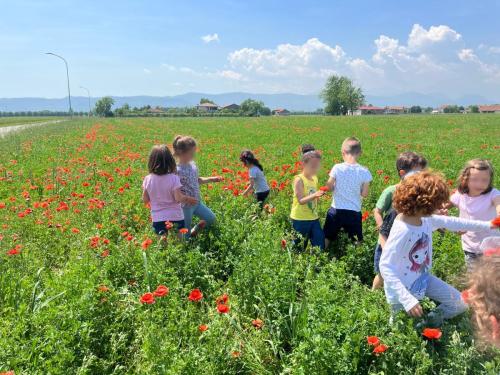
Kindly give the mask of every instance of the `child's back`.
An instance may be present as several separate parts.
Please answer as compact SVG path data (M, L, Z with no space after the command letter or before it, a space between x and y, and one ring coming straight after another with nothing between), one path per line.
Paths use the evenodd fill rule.
M369 183L372 179L371 173L364 167L357 163L353 164L347 163L343 163L334 165L329 176L335 179L335 186L333 194L332 208L355 211L361 211L361 190L364 184Z
M184 217L181 205L175 198L175 190L182 187L179 177L175 174L171 173L160 175L151 173L144 178L143 184L143 188L149 195L151 210L151 214L153 222L170 221L178 221L183 220Z

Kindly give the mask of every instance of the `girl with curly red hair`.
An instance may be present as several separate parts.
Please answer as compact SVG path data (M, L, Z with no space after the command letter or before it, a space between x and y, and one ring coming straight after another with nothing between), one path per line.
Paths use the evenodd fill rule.
M385 282L384 288L387 300L391 306L394 313L403 309L412 317L423 317L423 310L419 301L425 296L440 303L435 315L445 319L451 318L465 311L466 306L461 297L460 292L448 284L430 273L432 265L432 231L439 229L447 229L453 231L481 231L496 227L490 221L477 221L445 216L433 215L448 200L449 192L446 182L439 174L425 171L402 180L396 189L393 199L393 207L398 213L385 246L380 263L380 270Z

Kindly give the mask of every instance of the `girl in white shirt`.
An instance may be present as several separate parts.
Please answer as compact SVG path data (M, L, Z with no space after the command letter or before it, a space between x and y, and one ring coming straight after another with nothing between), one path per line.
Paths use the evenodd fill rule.
M431 215L448 200L449 192L445 180L438 174L426 171L409 177L401 182L396 189L393 200L393 207L399 213L395 220L381 258L380 269L385 282L384 287L387 300L391 305L394 312L404 309L411 317L421 317L424 313L419 301L425 296L440 303L437 309L445 319L451 318L465 311L467 307L461 298L460 292L442 280L430 274L432 263L432 231L443 228L453 231L482 231L495 227L490 221L476 221L444 216Z

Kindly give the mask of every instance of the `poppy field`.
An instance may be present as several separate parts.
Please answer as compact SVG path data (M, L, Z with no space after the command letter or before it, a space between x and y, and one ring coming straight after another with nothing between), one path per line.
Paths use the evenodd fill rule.
M78 119L15 132L0 140L0 373L12 371L16 374L499 374L500 353L477 349L468 313L451 320L438 330L424 326L401 313L391 326L383 291L370 291L373 275L373 250L378 236L371 212L383 188L398 181L395 164L398 153L409 150L424 154L433 169L443 172L453 190L458 172L467 160L480 157L489 159L500 169L500 116L487 115L402 116L223 118L194 118ZM343 241L328 252L295 252L292 245L293 236L288 218L292 199L291 182L300 169L300 144L311 143L324 154L319 184L325 184L330 167L341 160L340 145L345 137L358 136L364 148L360 163L368 167L373 176L369 197L363 201L365 242L357 247ZM202 176L221 175L224 181L202 186L203 201L217 214L216 225L190 241L177 240L177 233L170 233L167 242L159 241L150 227L149 209L141 202L141 181L147 173L147 158L152 144L171 143L176 134L190 134L200 143L196 161ZM433 273L463 290L465 269L459 236L451 233L435 234ZM242 197L249 175L238 160L241 150L252 149L261 163L272 190L262 214L253 199ZM332 197L328 193L320 201L320 216L324 219ZM428 312L434 303L425 300L423 307Z

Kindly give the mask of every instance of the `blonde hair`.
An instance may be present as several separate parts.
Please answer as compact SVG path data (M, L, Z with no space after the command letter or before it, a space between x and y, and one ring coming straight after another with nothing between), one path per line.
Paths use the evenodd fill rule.
M490 182L488 188L480 194L486 194L490 192L493 188L494 170L492 165L490 161L483 159L474 159L467 162L464 167L461 171L458 178L458 184L457 189L459 193L464 194L468 194L469 190L468 186L470 175L471 170L474 169L482 171L488 171L490 175Z
M354 156L360 155L362 151L361 144L360 140L358 138L354 137L349 137L344 140L342 144L341 150L347 154Z
M177 135L174 139L172 145L174 150L174 154L177 156L181 154L183 154L189 151L197 146L196 140L193 137L189 136Z
M483 256L469 276L468 284L469 288L466 294L466 301L472 309L472 321L476 331L476 335L481 342L491 344L500 348L500 337L496 337L498 327L492 321L492 317L496 318L497 322L500 322L500 255L496 254L489 256Z

